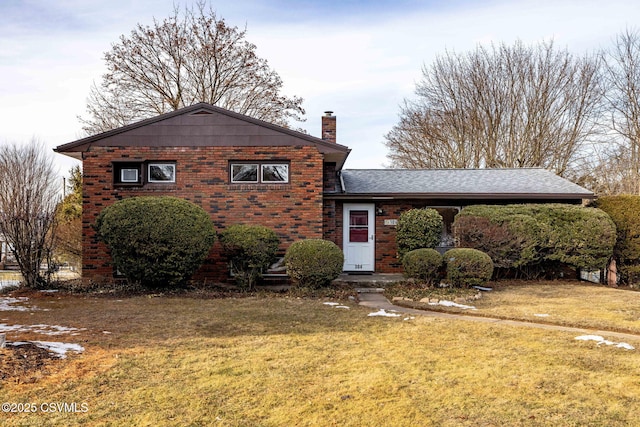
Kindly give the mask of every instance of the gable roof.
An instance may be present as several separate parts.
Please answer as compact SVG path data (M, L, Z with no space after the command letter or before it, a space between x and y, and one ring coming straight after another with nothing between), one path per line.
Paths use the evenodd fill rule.
M517 168L515 169L381 169L343 170L341 174L343 195L380 197L393 196L424 198L494 199L520 199L524 198L545 199L587 199L595 197L594 193L545 169L539 168Z
M200 103L102 133L84 138L56 147L54 151L81 160L81 153L93 146L262 146L288 146L315 145L325 156L325 161L336 162L339 168L343 165L350 151L348 147L331 142L280 126L227 110L207 103Z

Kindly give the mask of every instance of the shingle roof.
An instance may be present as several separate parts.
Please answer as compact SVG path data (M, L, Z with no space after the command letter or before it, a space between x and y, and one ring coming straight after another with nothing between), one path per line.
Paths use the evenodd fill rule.
M594 193L551 172L540 168L519 168L515 169L384 169L342 170L345 195L415 195L439 197L449 196L454 197L519 197L558 198L568 197L573 198L594 198Z

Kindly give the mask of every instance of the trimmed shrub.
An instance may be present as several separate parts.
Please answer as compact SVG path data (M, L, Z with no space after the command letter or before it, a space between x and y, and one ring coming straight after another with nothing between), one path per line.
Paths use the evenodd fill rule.
M448 250L443 256L446 267L446 273L448 282L454 286L459 286L468 287L476 285L482 285L492 278L494 266L492 260L486 253L478 250L467 248L459 248Z
M334 243L328 240L316 239L308 239L294 242L287 250L284 259L287 273L290 277L294 285L302 287L318 288L327 285L341 274L343 269L344 259L342 250Z
M616 225L616 240L613 252L613 256L616 260L618 273L622 282L628 284L639 284L640 278L640 196L634 195L619 195L615 196L606 196L598 198L593 205L607 213Z
M521 267L527 265L538 264L542 259L542 255L536 250L541 246L539 241L534 237L543 235L538 229L540 225L531 217L520 214L514 214L506 218L481 216L485 213L477 213L472 209L476 206L470 206L468 211L463 210L464 214L456 216L453 227L455 237L460 247L473 248L487 253L494 261L494 267L504 269Z
M229 261L231 271L238 285L251 290L262 276L264 271L275 261L279 243L279 239L276 233L268 227L257 225L234 224L221 231L220 240L224 255Z
M574 205L554 204L529 204L525 205L477 205L466 207L457 215L453 225L454 233L460 247L468 247L481 250L489 255L494 261L496 268L507 269L516 269L523 272L529 277L534 277L543 272L546 266L558 263L581 269L595 270L604 268L612 252L615 238L615 226L607 214L601 210Z
M443 227L443 220L441 215L434 209L426 208L428 209L412 209L402 213L399 217L396 234L396 240L399 258L402 259L407 252L417 249L426 248L433 248L437 246L441 239Z
M406 277L417 279L431 285L437 278L439 271L443 263L443 258L441 254L434 249L426 248L422 248L411 251L405 254L402 261Z
M106 243L110 250L114 266L130 281L147 286L171 286L184 283L200 266L207 256L215 240L215 231L209 215L200 207L188 201L173 197L132 197L117 202L101 211L96 220L95 229L100 240Z

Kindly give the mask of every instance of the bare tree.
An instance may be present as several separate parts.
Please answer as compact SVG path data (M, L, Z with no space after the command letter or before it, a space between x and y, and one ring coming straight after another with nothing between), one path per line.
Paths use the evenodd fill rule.
M58 201L59 183L50 151L41 143L33 139L28 145L7 144L0 146L0 230L11 247L27 287L36 287L40 284L48 281L50 271L43 274L40 269L43 263L49 261L52 251L55 226L55 214Z
M616 36L613 48L603 54L605 70L604 74L607 87L606 98L608 102L608 111L610 115L609 126L615 137L609 155L603 163L600 172L609 175L608 180L617 181L615 187L611 189L614 193L623 193L640 194L640 32L628 29Z
M54 249L57 262L67 262L75 267L81 267L82 249L82 173L79 166L75 166L69 171L70 176L66 186L66 192L65 196L59 204L56 213L56 218L57 224L55 236L55 245Z
M87 133L98 133L199 102L205 102L276 124L287 125L288 119L303 120L302 98L296 97L289 98L281 94L283 83L278 74L269 67L267 61L256 56L256 46L245 40L246 30L228 26L223 19L218 19L213 9L205 10L205 2L199 2L195 9L185 7L183 14L177 6L172 16L160 22L154 19L153 26L137 25L129 37L121 36L119 40L104 57L108 70L99 86L94 83L90 91L87 106L89 118L80 118Z
M392 166L413 168L454 167L543 167L551 169L562 175L567 173L580 154L585 143L595 134L597 118L600 113L602 94L597 56L575 57L565 50L556 50L552 41L528 48L518 41L514 46L498 45L490 49L480 46L474 51L467 54L444 53L429 67L423 67L423 79L416 87L417 101L406 101L401 109L400 121L385 137Z

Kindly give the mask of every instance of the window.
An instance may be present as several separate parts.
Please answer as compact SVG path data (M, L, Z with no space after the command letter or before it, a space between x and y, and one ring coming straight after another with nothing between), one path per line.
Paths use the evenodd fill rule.
M367 210L350 210L349 225L349 242L369 242L368 234L369 236L369 220L368 222L369 215Z
M124 187L129 186L133 187L148 184L171 184L176 182L176 162L152 162L140 160L138 161L131 161L127 160L125 161L113 162L113 181L115 185Z
M176 178L175 171L175 164L171 163L149 163L148 168L148 181L151 183L174 183Z
M289 164L262 164L261 167L261 178L263 183L288 183L288 174Z
M289 164L284 162L280 163L268 162L270 163L232 163L230 167L231 183L289 183Z
M258 164L231 164L231 181L235 183L258 183Z

